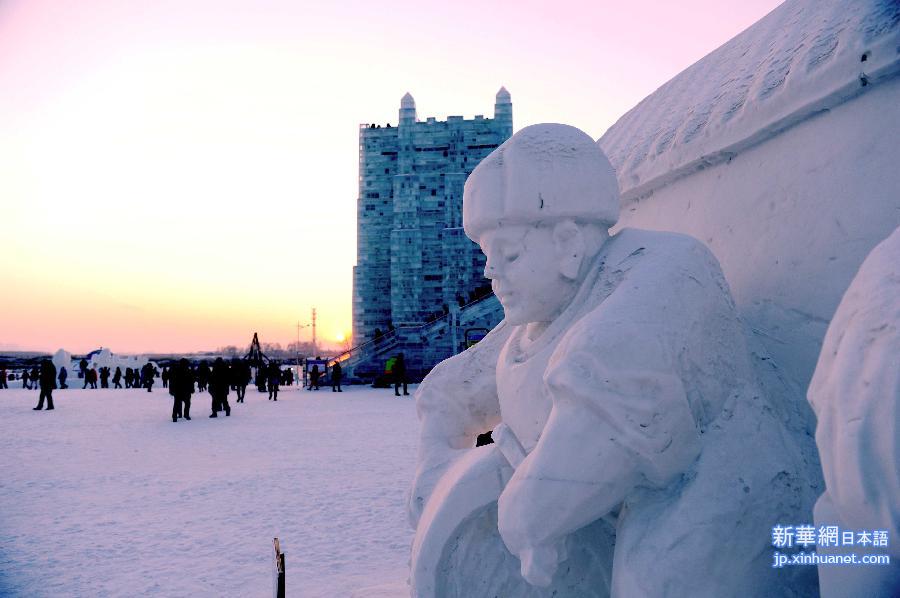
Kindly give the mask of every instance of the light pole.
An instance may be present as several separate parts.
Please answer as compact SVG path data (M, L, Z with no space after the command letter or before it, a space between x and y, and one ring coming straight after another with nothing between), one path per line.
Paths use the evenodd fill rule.
M317 358L317 330L316 326L317 316L317 310L313 306L311 316L311 324L302 324L298 321L296 325L297 331L297 335L298 369L300 366L300 332L302 328L311 327L312 329L312 351L313 357ZM304 367L303 376L304 382L305 384L305 369Z
M306 382L305 377L305 368L302 367L302 361L300 341L300 330L310 326L310 324L301 324L299 320L296 325L297 333L297 343L296 347L297 355L297 372L298 380L302 381L302 385L305 386Z

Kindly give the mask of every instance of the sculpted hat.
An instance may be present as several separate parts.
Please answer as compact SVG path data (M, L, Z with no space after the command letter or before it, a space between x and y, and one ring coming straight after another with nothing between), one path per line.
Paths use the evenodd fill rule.
M619 218L619 189L613 168L606 156L589 135L576 128L560 124L540 124L524 128L496 149L477 166L465 183L463 209L463 226L468 237L477 242L481 233L506 223L517 224L570 218L581 221L598 222L611 227Z

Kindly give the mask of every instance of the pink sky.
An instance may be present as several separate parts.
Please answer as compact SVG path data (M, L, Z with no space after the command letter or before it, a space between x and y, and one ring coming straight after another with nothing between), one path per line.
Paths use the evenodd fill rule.
M494 95L502 84L512 93L515 129L539 122L563 122L580 127L595 138L646 95L769 12L777 1L589 2L347 2L151 0L5 0L0 3L0 245L0 350L25 349L86 351L101 345L120 352L197 350L247 342L255 330L263 341L287 343L296 338L296 322L308 323L312 306L319 310L319 336L330 340L349 333L356 222L358 123L396 123L400 97L408 90L416 98L419 116L492 115Z

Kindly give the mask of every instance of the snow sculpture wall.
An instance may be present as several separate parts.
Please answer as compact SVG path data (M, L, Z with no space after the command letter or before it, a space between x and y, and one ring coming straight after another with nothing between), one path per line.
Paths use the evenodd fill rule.
M740 311L760 344L773 391L787 393L799 405L811 376L826 328L847 286L868 252L900 223L900 173L896 135L900 122L900 4L891 0L789 0L757 23L674 78L621 118L599 141L615 167L622 191L623 209L620 225L683 232L704 241L720 262Z
M128 355L114 354L107 348L102 348L89 353L86 357L88 369L95 368L108 367L113 371L119 366L123 371L127 368L138 369L148 363L148 359L141 355ZM79 371L80 358L73 358L72 354L60 348L53 356L53 362L58 371L62 366L66 367L69 375L74 377ZM155 367L159 368L155 362L150 362Z

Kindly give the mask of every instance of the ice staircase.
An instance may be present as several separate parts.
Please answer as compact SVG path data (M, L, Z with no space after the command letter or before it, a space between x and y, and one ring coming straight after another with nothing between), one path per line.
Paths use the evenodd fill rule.
M388 359L403 352L409 382L419 382L437 363L465 349L467 331L491 329L503 318L502 306L493 294L488 294L419 325L411 326L400 326L375 339L359 345L329 359L329 363L341 362L346 381L353 383L374 383L385 382L385 366Z

